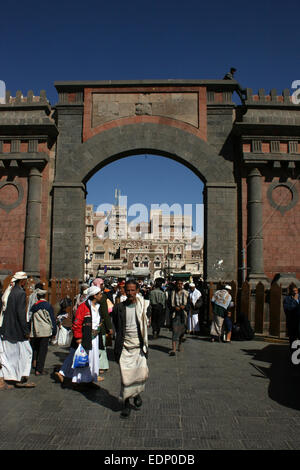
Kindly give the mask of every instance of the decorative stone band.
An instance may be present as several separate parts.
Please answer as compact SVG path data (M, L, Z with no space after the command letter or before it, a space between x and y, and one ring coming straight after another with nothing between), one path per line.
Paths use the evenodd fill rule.
M267 193L267 197L269 202L272 207L279 211L283 216L285 212L286 212L294 207L297 203L299 199L299 195L294 183L290 182L273 182L269 187ZM291 198L288 204L284 204L285 200L281 201L284 203L280 204L276 203L273 198L273 191L279 187L284 187L288 189L291 193Z
M86 186L84 183L78 182L74 182L76 183L69 182L55 181L52 186L52 188L81 188L86 194Z
M18 167L20 166L26 168L37 167L42 170L46 166L49 161L49 156L44 152L33 152L27 153L22 152L18 153L12 153L0 154L0 168L4 168L8 169L14 167Z

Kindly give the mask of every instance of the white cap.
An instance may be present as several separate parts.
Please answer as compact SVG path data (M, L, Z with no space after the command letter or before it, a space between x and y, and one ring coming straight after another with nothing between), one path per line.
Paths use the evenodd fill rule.
M195 287L195 284L194 283L190 283L189 286L191 287Z
M229 285L225 285L225 289L233 290L231 289L233 288Z
M14 281L15 280L20 280L27 279L27 274L24 272L18 272L16 273L15 273L12 280Z
M87 297L89 297L97 294L102 291L101 290L99 287L96 286L92 286L90 287L83 292Z
M47 290L37 289L36 288L35 293L41 295L45 295L47 292Z

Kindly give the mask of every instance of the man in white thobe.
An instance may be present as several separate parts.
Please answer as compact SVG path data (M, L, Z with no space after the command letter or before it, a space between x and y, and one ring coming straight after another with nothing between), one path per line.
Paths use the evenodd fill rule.
M2 297L2 307L0 317L0 362L1 366L0 373L0 389L12 388L6 382L11 382L15 387L26 388L31 388L36 385L27 381L30 374L32 358L32 349L29 342L30 332L30 327L27 321L26 302L26 295L23 288L26 283L27 276L25 272L17 272L13 277L9 286L4 293Z

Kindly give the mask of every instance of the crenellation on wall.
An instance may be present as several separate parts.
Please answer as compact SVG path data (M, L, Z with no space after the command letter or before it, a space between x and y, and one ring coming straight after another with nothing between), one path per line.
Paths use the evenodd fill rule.
M9 106L24 106L47 105L51 105L47 98L45 90L41 90L39 96L35 96L32 90L28 91L26 97L21 90L18 90L15 97L12 96L10 91L6 89L5 103L0 105L0 109Z
M293 103L291 94L289 89L284 89L280 95L277 94L277 90L273 88L267 95L264 88L259 89L257 94L253 94L253 90L250 88L246 88L246 97L245 102L246 106L253 106L251 105L258 106L284 106L293 107L298 106Z

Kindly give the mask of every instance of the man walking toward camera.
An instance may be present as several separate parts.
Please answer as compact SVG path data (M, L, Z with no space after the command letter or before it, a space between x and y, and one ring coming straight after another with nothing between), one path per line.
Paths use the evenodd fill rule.
M150 301L151 323L153 334L153 339L157 339L159 335L161 327L163 326L165 318L166 301L166 297L161 287L164 281L163 279L157 279L155 283L155 287L150 293L149 299Z
M125 285L125 290L127 298L124 302L119 303L115 305L112 314L114 324L116 332L115 346L114 350L116 363L119 363L121 376L121 387L120 398L125 405L120 417L124 419L129 418L131 410L130 399L132 397L136 408L142 407L142 400L140 395L144 390L146 381L149 373L147 363L148 349L147 326L147 319L145 309L145 302L143 298L137 295L139 286L137 282L133 280L128 280Z
M183 280L177 280L175 290L172 291L171 296L171 300L172 318L171 322L172 328L172 348L169 352L170 356L176 356L176 347L178 342L178 352L182 351L182 345L184 334L186 330L187 324L187 314L189 307L189 294L183 287Z

